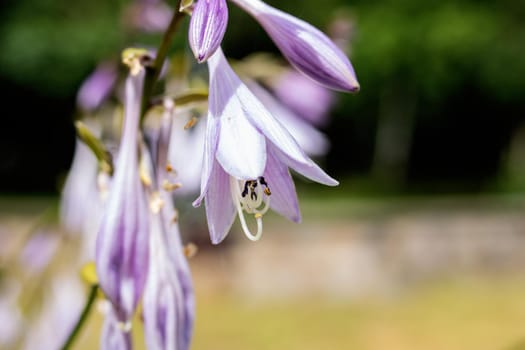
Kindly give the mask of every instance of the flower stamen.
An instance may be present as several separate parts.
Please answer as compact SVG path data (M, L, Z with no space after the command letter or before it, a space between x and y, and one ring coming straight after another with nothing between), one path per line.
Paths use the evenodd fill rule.
M244 234L252 241L256 241L261 238L263 229L262 220L263 215L267 212L270 206L270 198L271 192L265 179L261 176L254 180L246 180L244 182L233 177L230 178L231 190L232 197L237 209L238 214ZM257 223L257 230L256 234L253 234L248 227L244 215L244 211L250 214L254 214L254 217Z

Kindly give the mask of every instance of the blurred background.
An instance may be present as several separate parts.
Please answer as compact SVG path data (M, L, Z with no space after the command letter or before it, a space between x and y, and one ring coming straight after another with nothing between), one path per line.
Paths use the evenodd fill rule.
M304 0L300 2L271 0L267 2L328 31L338 18L346 17L350 34L350 56L362 88L357 95L338 94L330 119L320 127L331 138L330 152L318 162L342 184L335 189L297 181L304 222L298 226L274 215L269 218L263 239L255 245L242 239L240 232L233 232L222 246L209 247L202 212L190 213L186 203L178 203L185 240L196 242L201 250L190 262L195 278L198 307L194 349L462 349L525 350L525 344L525 172L525 2L516 0L488 1L460 0L423 1L409 0ZM0 139L0 246L20 233L29 231L57 205L60 190L72 160L75 138L73 122L76 93L81 83L100 61L118 56L123 48L139 44L158 46L160 35L135 33L126 29L123 13L131 1L3 0L0 4L0 95L5 109L2 116L4 134ZM266 33L246 14L230 4L230 20L223 47L228 56L239 60L257 51L278 52ZM100 323L93 321L76 348L89 350L95 346ZM3 274L10 268L0 261L0 288ZM177 37L175 47L181 47L186 34Z

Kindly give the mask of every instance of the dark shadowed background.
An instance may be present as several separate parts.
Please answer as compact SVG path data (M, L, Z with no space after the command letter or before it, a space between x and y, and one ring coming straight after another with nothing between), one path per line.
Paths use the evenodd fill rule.
M520 190L525 188L525 78L525 4L520 1L429 1L403 0L357 1L335 0L293 2L295 1L268 1L324 29L338 12L343 11L355 21L351 57L363 90L355 96L341 95L331 122L325 129L332 141L332 148L325 165L329 172L339 178L348 178L347 187L351 192L392 193L474 192ZM65 0L4 0L0 5L0 92L3 104L3 135L0 139L0 191L4 193L56 193L72 158L74 135L72 124L76 89L99 60L113 56L126 46L144 42L154 46L159 41L157 36L132 37L118 28L121 8L128 2L97 0L73 3ZM227 55L240 59L256 50L276 50L271 41L254 21L234 6L229 6L231 19L224 45Z

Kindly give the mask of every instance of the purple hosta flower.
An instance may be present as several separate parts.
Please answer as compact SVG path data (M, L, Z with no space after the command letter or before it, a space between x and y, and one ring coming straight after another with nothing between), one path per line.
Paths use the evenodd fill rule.
M102 350L132 350L132 345L131 332L123 327L122 323L118 319L113 309L111 307L106 315L106 316L102 330L100 348Z
M84 82L80 88L77 97L77 104L79 108L86 112L91 112L100 107L105 100L109 95L115 84L117 79L117 67L113 64L109 62L106 62L99 65L95 70Z
M59 247L59 242L60 236L51 232L39 231L32 235L23 248L20 254L19 258L21 265L31 273L36 274L40 273L51 261L56 252Z
M228 12L226 0L199 0L195 5L192 13L189 30L189 42L195 57L199 63L206 61L219 47L225 33L228 20Z
M176 190L176 195L192 195L198 192L200 184L200 176L202 169L206 123L205 117L200 117L198 122L193 126L189 128L184 128L191 117L191 112L184 112L173 117L173 122L168 155L169 164L176 172L176 178L183 186Z
M162 196L162 207L159 212L151 212L151 220L150 254L151 258L148 278L144 292L143 305L145 337L149 349L160 350L188 350L193 330L194 310L194 304L193 289L188 265L184 256L177 223L173 220L175 213L170 196Z
M294 138L302 149L309 155L314 156L320 156L325 155L329 148L329 142L325 135L316 129L307 122L289 110L265 89L253 81L247 83L248 87L263 104L274 117L278 119Z
M353 67L344 53L323 33L309 24L295 17L274 8L259 0L231 0L250 14L260 23L289 62L297 69L317 82L331 89L355 92L360 90Z
M141 296L148 269L148 242L149 238L148 213L147 202L143 186L140 179L138 166L138 128L142 94L145 72L143 67L135 66L126 81L125 90L124 121L124 127L110 192L106 204L105 211L97 237L96 256L97 274L100 282L100 286L113 305L117 318L122 322L129 321Z
M301 220L294 186L288 167L310 179L328 185L337 185L337 181L331 178L310 159L305 154L291 135L266 109L261 103L240 80L228 64L220 48L208 61L210 73L209 102L209 111L206 134L205 152L201 182L201 194L193 205L198 206L205 198L207 219L212 242L216 244L222 241L228 233L237 211L243 230L249 239L258 240L262 233L262 217L269 207L296 222ZM253 235L245 223L244 212L254 215L257 222L257 232Z
M292 111L297 115L308 121L310 123L317 126L322 126L326 124L329 112L335 102L335 97L333 92L309 79L303 75L293 70L289 70L280 76L272 87L277 98Z
M149 349L156 350L188 350L193 330L194 310L194 301L193 290L189 268L183 253L183 249L170 191L172 186L170 174L166 168L169 144L172 135L171 121L173 116L174 106L170 100L166 100L164 105L165 109L160 126L148 134L151 153L155 161L155 174L153 181L155 191L151 194L150 217L151 228L150 237L150 261L148 277L144 292L143 307L145 337Z

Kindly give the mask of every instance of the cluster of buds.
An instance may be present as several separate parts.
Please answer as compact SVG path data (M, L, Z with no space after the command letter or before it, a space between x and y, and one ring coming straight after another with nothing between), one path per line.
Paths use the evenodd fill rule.
M172 70L163 56L167 50L163 46L155 53L141 49L127 49L121 57L127 69L119 104L110 114L102 107L119 85L118 68L105 62L80 90L77 104L85 115L98 114L96 122L87 119L76 124L83 143L77 145L75 164L65 188L61 212L63 221L71 230L84 232L85 242L97 240L95 246L87 245L85 256L95 259L99 286L112 307L108 309L101 342L103 349L130 349L132 345L130 332L137 307L142 300L142 317L148 349L189 349L193 329L194 299L190 273L180 236L174 200L180 186L191 192L195 189L190 179L200 179L200 194L193 204L196 208L204 201L211 243L217 244L224 240L238 215L243 233L252 241L260 239L263 232L263 217L270 209L297 223L301 220L297 196L290 169L318 183L334 186L339 183L324 172L310 157L325 154L329 141L315 128L333 103L333 96L327 89L354 92L360 90L352 65L342 50L320 31L303 21L257 0L231 0L261 24L293 68L278 69L283 83L272 77L269 90L261 85L261 76L252 73L247 62L239 64L234 71L220 47L227 27L228 11L226 0L200 0L195 2L185 1L174 12L159 1L143 1L142 9L152 5L170 32L186 14L191 14L188 41L197 63L207 63L209 78L207 90L191 86L186 62ZM301 81L304 97L308 115L301 115L301 102L285 96L290 88L279 89L280 85ZM165 82L164 93L154 96L152 86L158 79ZM148 17L148 30L155 28L153 17ZM253 217L257 229L251 229L247 218ZM133 13L133 23L141 23L139 13ZM160 13L173 16L170 23Z

